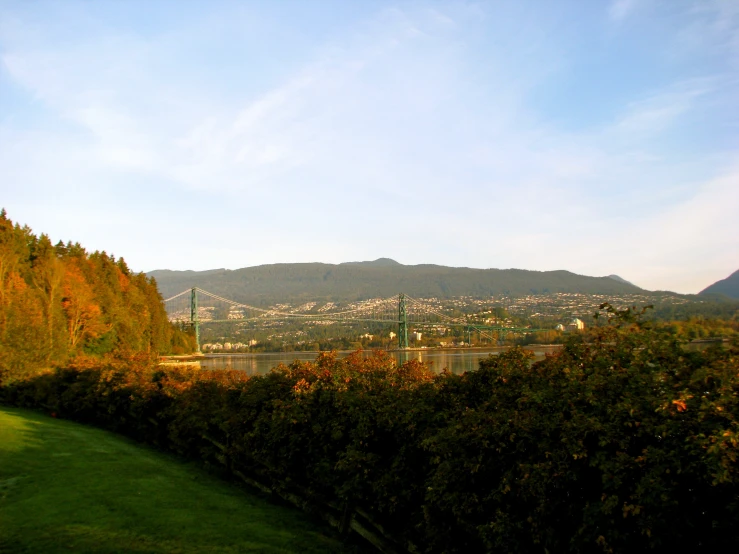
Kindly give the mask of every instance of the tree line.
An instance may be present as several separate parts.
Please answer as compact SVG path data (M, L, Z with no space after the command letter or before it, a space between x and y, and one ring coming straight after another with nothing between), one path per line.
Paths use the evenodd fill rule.
M151 355L190 352L195 347L193 337L170 324L154 279L130 270L123 259L101 252L88 253L79 243L52 243L47 235L36 236L29 227L12 223L4 209L0 213L0 381L4 375L21 375L64 364L75 358L112 356L127 352L144 352Z

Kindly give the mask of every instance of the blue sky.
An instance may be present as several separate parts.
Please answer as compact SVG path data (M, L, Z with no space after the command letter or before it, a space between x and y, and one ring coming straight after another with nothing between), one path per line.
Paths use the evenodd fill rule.
M430 263L483 268L565 269L587 275L618 274L645 288L695 292L739 269L739 3L735 0L669 0L457 2L316 1L246 2L0 1L0 202L12 219L52 237L124 257L134 270L236 268L277 262L339 262L390 257L406 264Z

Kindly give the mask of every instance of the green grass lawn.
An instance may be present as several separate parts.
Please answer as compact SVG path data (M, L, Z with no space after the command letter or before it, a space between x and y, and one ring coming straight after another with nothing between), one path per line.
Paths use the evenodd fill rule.
M331 532L299 511L277 505L206 473L197 465L151 449L106 431L48 417L26 410L0 407L0 552L49 553L64 552L209 553L257 551L262 552L346 552L347 548Z

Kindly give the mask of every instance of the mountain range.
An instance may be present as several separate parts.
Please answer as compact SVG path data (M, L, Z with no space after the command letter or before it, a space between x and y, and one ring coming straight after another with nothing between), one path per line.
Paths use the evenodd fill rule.
M381 258L373 261L351 262L339 264L309 263L292 263L264 265L233 270L222 269L192 271L155 270L147 274L157 280L162 295L167 298L194 286L240 302L264 306L282 302L319 301L347 302L395 295L401 292L418 298L468 296L481 297L504 294L515 295L558 293L581 293L615 295L648 292L615 275L600 277L583 276L567 271L533 271L517 269L487 269L459 268L425 264L419 265L404 265L388 258Z

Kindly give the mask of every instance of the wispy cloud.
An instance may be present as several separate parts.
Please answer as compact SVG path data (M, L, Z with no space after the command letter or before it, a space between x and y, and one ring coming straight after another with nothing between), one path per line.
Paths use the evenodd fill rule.
M669 88L630 103L626 107L625 112L614 128L619 132L628 134L633 137L635 133L639 135L643 133L655 134L662 132L672 123L689 110L701 97L714 91L717 83L715 78L699 78L671 85Z
M620 273L644 286L698 290L706 272L680 276L680 267L697 266L728 274L732 261L699 261L706 252L686 229L736 251L739 225L727 206L735 205L736 152L728 142L682 146L676 143L732 117L722 98L737 87L718 67L674 71L629 88L595 122L573 130L531 106L531 97L569 77L567 70L583 61L570 48L556 11L531 18L525 7L435 3L431 6L384 7L365 17L334 27L304 51L280 51L280 43L305 26L277 27L256 41L235 30L253 24L251 11L235 13L230 21L190 19L174 32L135 33L126 28L102 32L94 18L84 19L73 40L52 41L20 17L0 29L0 53L5 77L26 94L28 117L43 111L44 125L34 129L0 117L0 170L19 187L3 192L18 211L66 233L57 238L82 240L85 227L110 230L91 237L91 247L114 248L140 269L230 267L282 261L331 261L390 256L407 263L440 263L484 267L566 268L590 274ZM178 46L189 40L188 53L207 49L220 31L230 47L220 56L184 64ZM292 63L267 77L253 68L267 50ZM612 2L609 17L620 22L636 13L636 1ZM146 233L166 213L176 214L161 224L166 233ZM140 226L122 234L126 219L125 213ZM100 223L100 209L112 212L106 223ZM721 18L731 28L732 12L729 8ZM689 245L678 263L680 244ZM597 47L619 49L605 41Z

